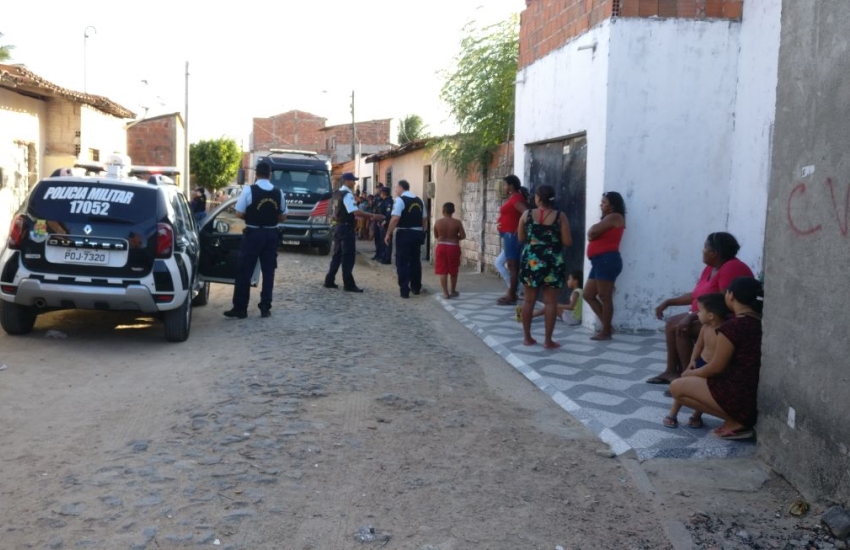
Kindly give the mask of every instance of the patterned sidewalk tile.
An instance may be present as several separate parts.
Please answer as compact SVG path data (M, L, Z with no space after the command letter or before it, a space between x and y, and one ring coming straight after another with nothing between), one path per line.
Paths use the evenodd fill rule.
M498 293L465 293L461 299L444 300L439 296L435 297L455 318L484 341L491 348L567 411L594 432L618 454L634 450L640 460L652 458L674 458L739 457L752 455L756 448L754 442L724 441L712 437L710 430L720 425L722 421L709 415L704 417L705 428L697 430L687 428L687 418L691 411L685 408L679 415L680 428L672 429L662 426L662 420L669 410L671 399L662 395L667 386L646 385L645 380L663 371L666 355L663 334L655 332L631 333L616 333L612 341L596 342L589 339L591 334L583 327L572 327L558 321L553 338L563 346L555 351L544 350L541 345L524 346L520 324L515 321L515 308L495 305ZM533 322L532 334L539 342L543 342L543 321L539 318Z

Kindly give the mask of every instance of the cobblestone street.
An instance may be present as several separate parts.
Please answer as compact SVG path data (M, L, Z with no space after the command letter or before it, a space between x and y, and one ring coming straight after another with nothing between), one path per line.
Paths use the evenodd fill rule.
M159 324L130 315L71 312L44 315L28 337L0 336L7 371L2 373L2 464L0 519L4 548L160 548L183 547L333 549L361 547L356 535L387 548L578 548L666 548L670 546L652 507L646 505L621 461L611 460L607 447L452 318L430 294L404 301L398 298L393 269L359 260L354 274L364 295L321 288L327 257L286 250L280 257L272 319L260 319L254 300L247 320L227 321L220 313L229 307L230 288L214 284L210 305L196 309L191 338L182 346L162 343ZM48 330L62 331L68 339L45 338Z

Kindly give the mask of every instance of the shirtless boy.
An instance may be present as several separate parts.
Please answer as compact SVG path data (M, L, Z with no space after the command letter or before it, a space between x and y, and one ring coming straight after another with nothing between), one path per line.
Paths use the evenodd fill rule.
M466 234L462 222L454 218L455 204L448 202L443 205L443 217L435 222L434 229L434 235L437 240L435 252L435 274L439 275L444 299L449 299L459 296L456 287L461 256L460 241L466 238Z

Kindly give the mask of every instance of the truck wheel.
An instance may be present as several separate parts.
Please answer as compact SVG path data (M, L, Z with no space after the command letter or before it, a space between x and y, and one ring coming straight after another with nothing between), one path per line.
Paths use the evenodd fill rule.
M164 312L162 317L164 325L164 332L166 340L172 342L182 342L186 340L189 335L192 317L192 311L191 294L188 293L182 305L176 309Z
M319 254L325 256L331 253L331 247L330 243L323 243L318 246L318 250Z
M0 324L6 333L10 335L22 335L30 333L34 325L37 316L36 307L25 306L3 301L0 307Z
M192 306L198 307L207 305L209 300L211 282L204 282L201 287L198 293L192 301Z

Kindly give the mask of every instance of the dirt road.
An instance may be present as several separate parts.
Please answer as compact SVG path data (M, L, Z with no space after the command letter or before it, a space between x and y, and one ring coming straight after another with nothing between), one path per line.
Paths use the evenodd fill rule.
M324 550L368 547L406 549L539 549L572 548L669 549L661 524L619 461L602 457L603 445L440 308L431 294L400 300L390 267L357 266L354 275L367 292L359 295L320 287L328 258L287 251L281 257L272 319L260 319L253 303L248 320L226 320L220 313L229 307L230 287L214 285L210 306L196 309L189 342L166 344L159 324L133 315L67 312L44 315L28 337L0 337L0 406L0 465L0 548L171 548L205 546L222 548ZM50 329L67 334L67 340L46 337Z

